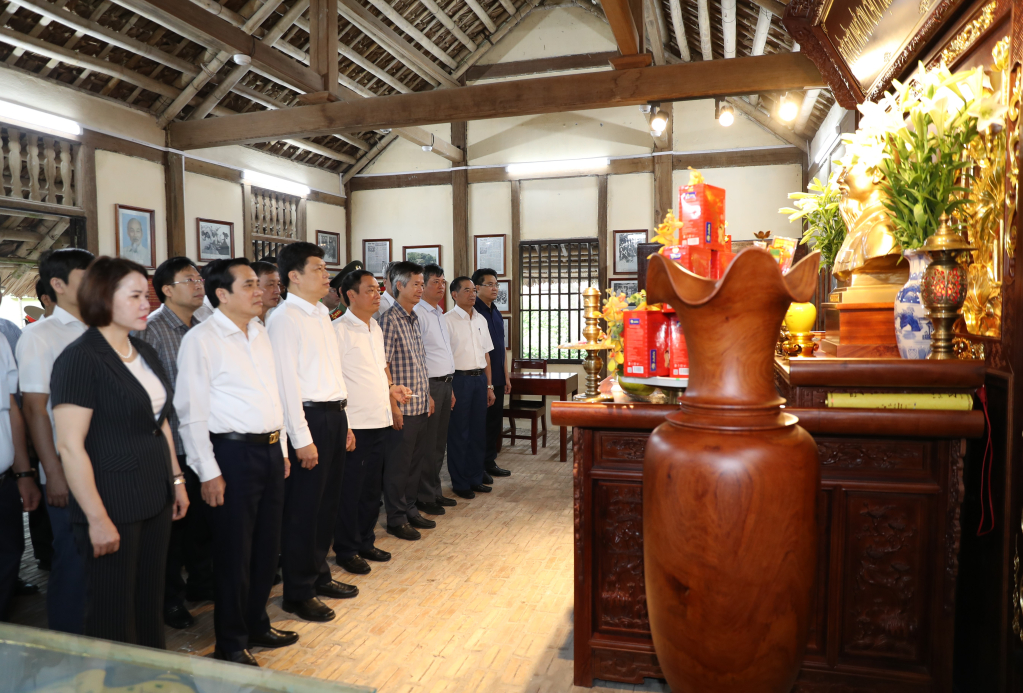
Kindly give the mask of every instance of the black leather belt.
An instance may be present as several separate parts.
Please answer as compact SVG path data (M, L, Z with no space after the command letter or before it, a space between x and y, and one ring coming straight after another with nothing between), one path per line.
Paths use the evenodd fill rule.
M453 381L453 374L449 374L449 375L437 377L430 377L429 380L435 382L440 382L447 383Z
M307 408L328 410L331 411L344 411L346 408L347 400L339 400L341 401L318 402L303 402L303 407Z
M271 445L279 443L280 439L280 431L260 434L229 432L227 433L211 433L210 436L212 440L226 440L251 443L256 444Z
M472 370L456 370L455 375L467 376L474 377L479 376L485 374L485 369L474 369Z

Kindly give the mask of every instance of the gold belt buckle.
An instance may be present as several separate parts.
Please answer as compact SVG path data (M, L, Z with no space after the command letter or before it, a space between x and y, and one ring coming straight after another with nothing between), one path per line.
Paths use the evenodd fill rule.
M270 434L269 440L269 444L273 445L279 442L280 438L280 431L275 431Z

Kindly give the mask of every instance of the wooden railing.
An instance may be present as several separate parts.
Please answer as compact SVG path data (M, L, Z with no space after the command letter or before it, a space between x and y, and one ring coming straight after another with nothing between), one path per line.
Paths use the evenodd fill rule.
M0 171L2 178L0 189L0 204L6 199L25 200L80 209L83 205L78 192L76 167L80 143L8 126L0 126L0 137L2 144L0 151Z
M283 245L297 241L304 237L304 225L301 218L303 211L303 202L302 198L273 191L252 187L247 211L251 230L252 258L257 260L269 256L275 256Z

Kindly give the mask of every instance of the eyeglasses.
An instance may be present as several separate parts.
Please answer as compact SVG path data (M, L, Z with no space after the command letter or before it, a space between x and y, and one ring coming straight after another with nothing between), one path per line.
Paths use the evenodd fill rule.
M204 280L200 277L201 278L190 278L188 279L169 283L172 285L182 284L195 285L200 285L204 284Z
M486 288L492 288L498 285L497 284L496 282L492 282L494 283L485 283L478 286L480 286Z

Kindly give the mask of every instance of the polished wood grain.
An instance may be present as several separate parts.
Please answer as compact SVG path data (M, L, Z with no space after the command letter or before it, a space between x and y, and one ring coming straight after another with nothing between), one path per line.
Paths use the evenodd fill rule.
M527 373L511 371L510 380L513 394L526 395L556 396L562 401L568 401L578 390L578 374L561 372ZM564 426L560 428L560 461L567 462L567 430Z

